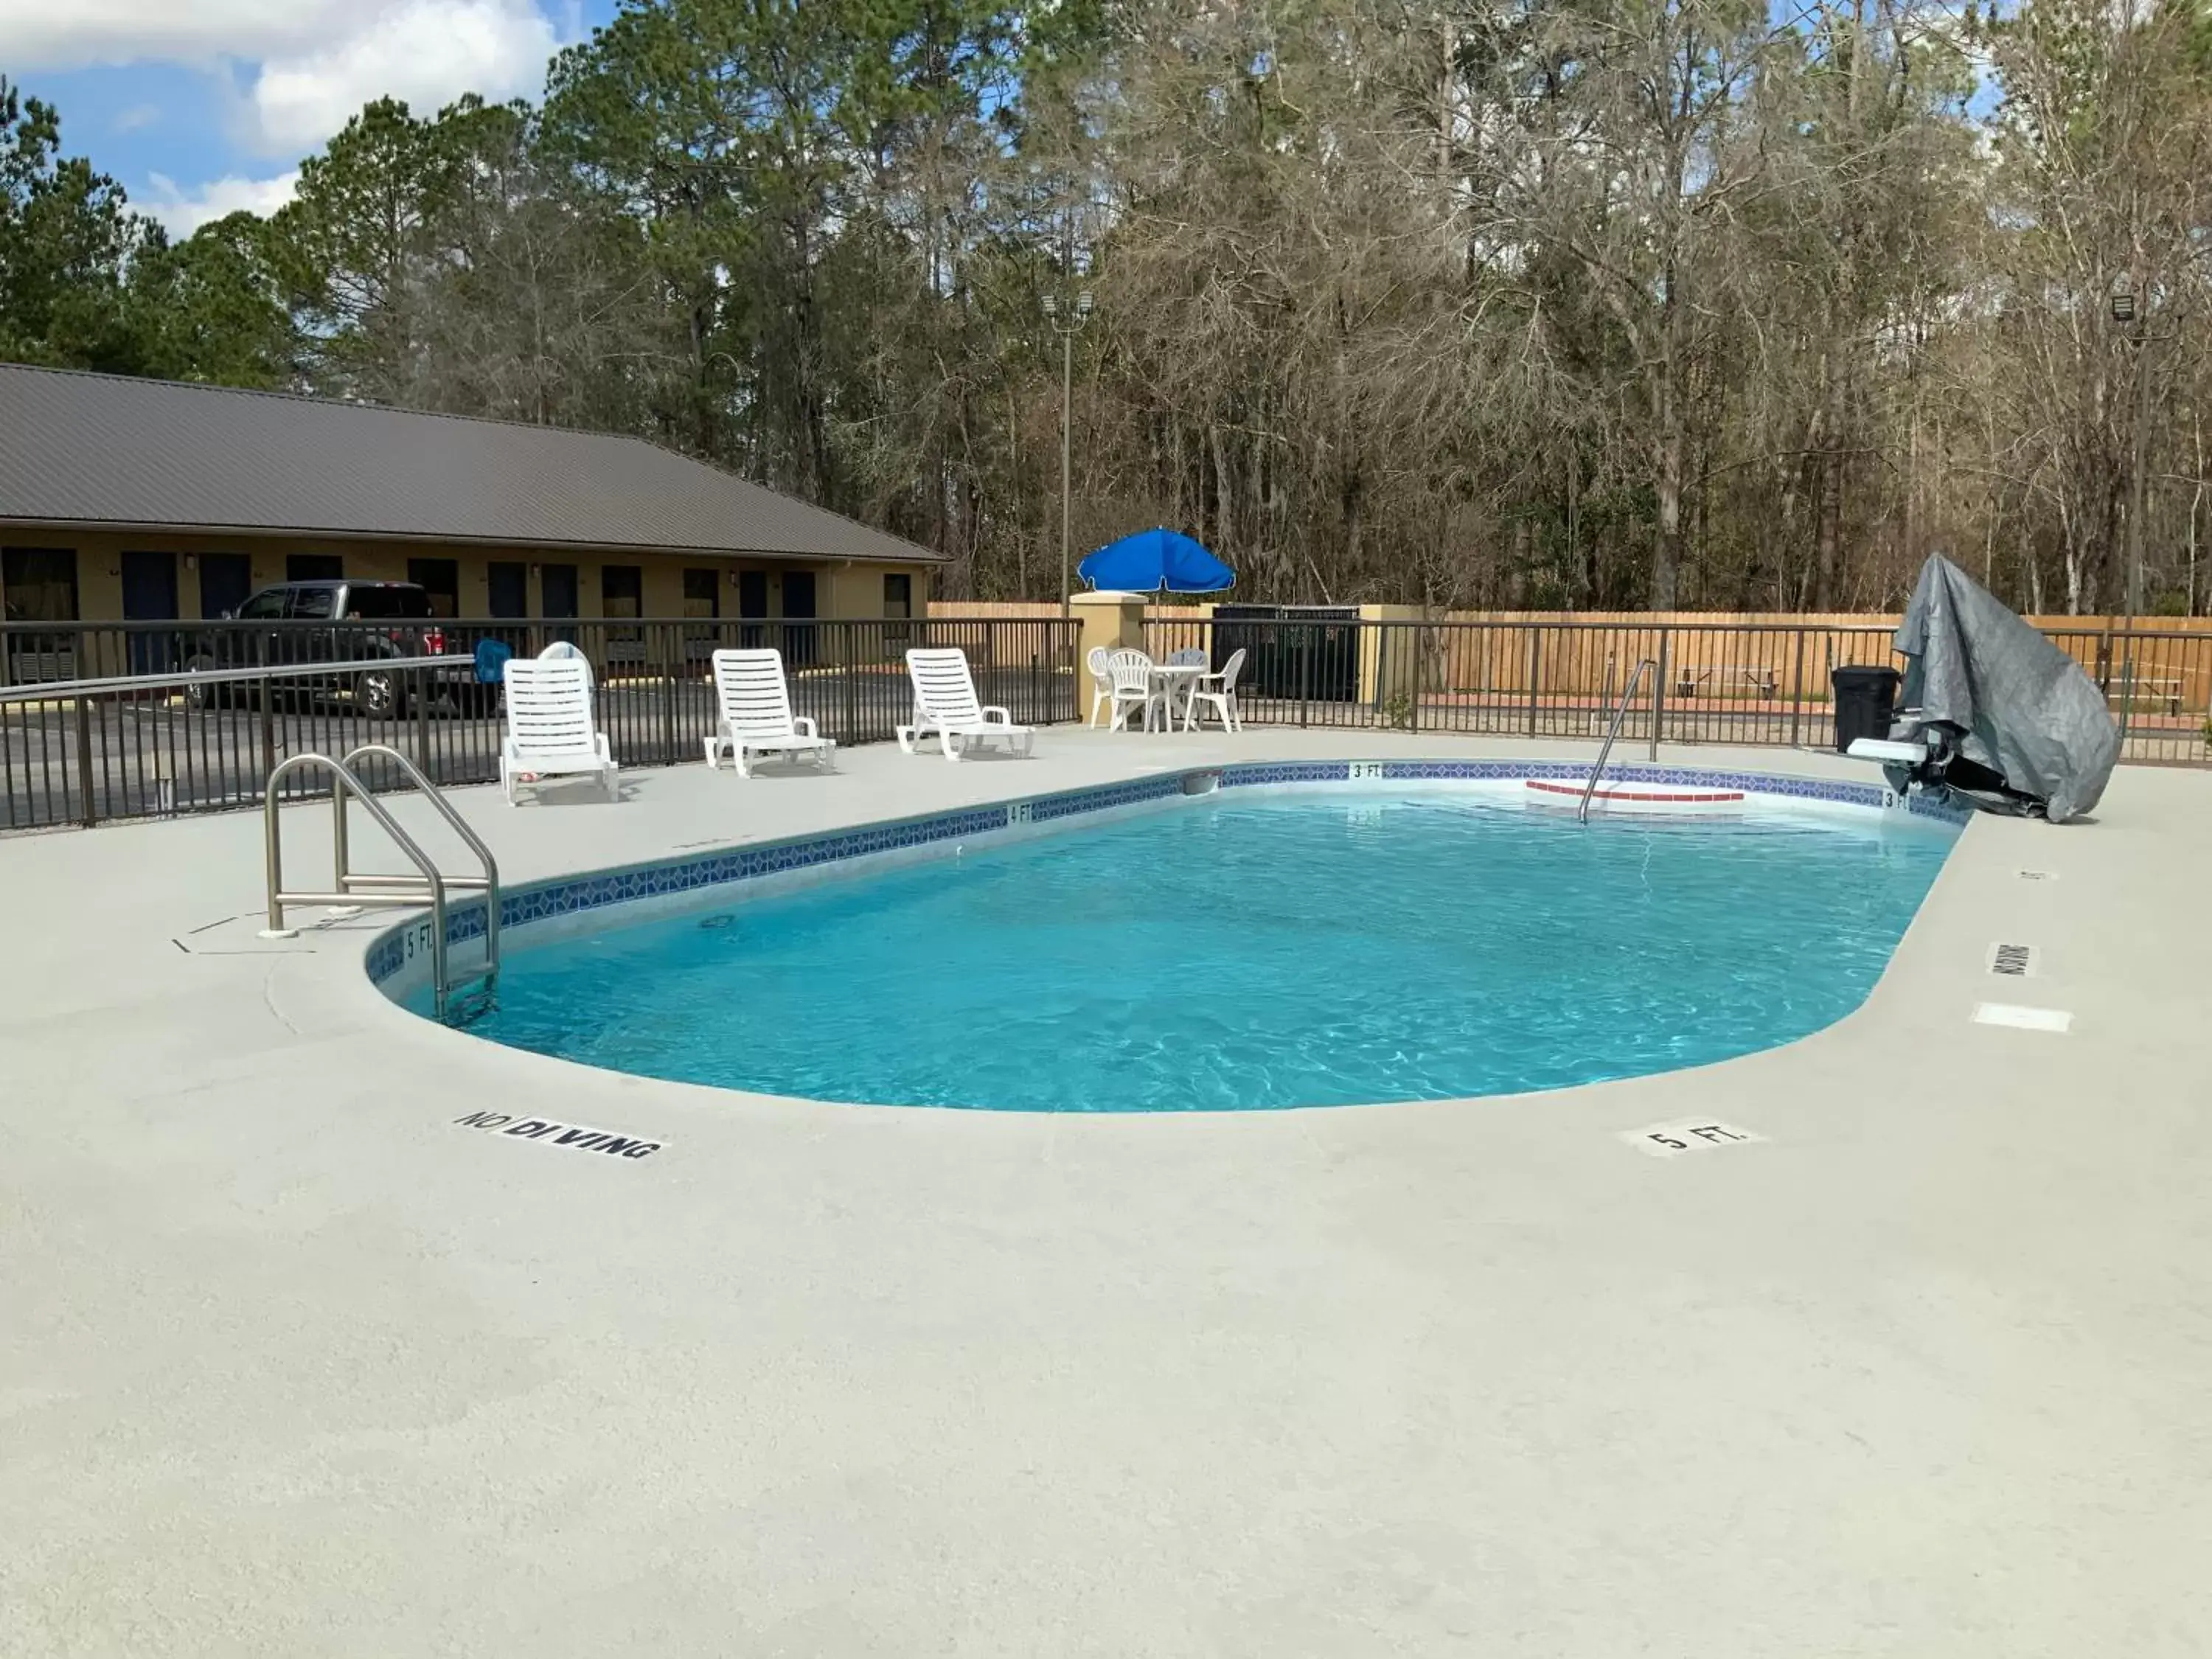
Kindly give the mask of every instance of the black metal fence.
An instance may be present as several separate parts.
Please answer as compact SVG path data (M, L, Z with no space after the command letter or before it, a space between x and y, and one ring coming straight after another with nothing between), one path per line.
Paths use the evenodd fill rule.
M269 772L290 754L343 752L369 741L397 747L440 785L495 781L502 729L496 686L479 684L470 665L427 659L468 655L486 638L532 655L556 640L572 642L592 664L599 723L623 767L655 767L700 758L717 717L710 655L722 647L775 647L784 655L795 714L814 718L823 734L846 744L887 740L913 708L902 653L911 647L958 647L967 654L982 702L1007 705L1018 723L1044 724L1076 720L1075 623L1056 620L933 618L901 621L605 620L346 623L250 623L0 625L0 831L160 816L258 805ZM58 683L118 677L255 670L266 677L194 685L75 691ZM316 663L378 665L319 673ZM327 785L302 779L298 794L319 793Z
M1601 737L1637 663L1648 659L1659 665L1656 720L1664 742L1823 746L1833 738L1832 672L1843 666L1902 666L1888 628L1803 624L1656 623L1197 619L1149 621L1146 647L1158 659L1182 649L1203 649L1218 672L1237 648L1246 651L1238 690L1240 710L1253 723L1544 737ZM2147 628L2047 630L2047 636L2083 665L2123 726L2124 760L2174 764L2212 764L2212 633ZM1642 692L1622 727L1625 739L1649 738L1656 710Z
M495 688L477 684L467 665L428 665L426 657L465 655L486 638L531 655L558 639L574 643L593 665L599 720L623 766L657 767L699 757L716 714L708 659L720 647L775 647L788 665L794 708L843 744L887 740L911 708L902 653L911 646L957 646L968 654L981 696L1029 725L1081 720L1091 687L1076 664L1078 624L1056 619L938 617L908 621L588 620L534 622L0 624L0 831L213 810L253 804L276 762L300 752L341 753L368 741L392 744L443 785L495 780L501 729ZM1194 647L1220 668L1237 648L1248 653L1238 698L1248 721L1294 726L1571 738L1599 736L1638 660L1660 664L1657 720L1663 741L1824 746L1833 732L1829 675L1840 665L1898 665L1887 628L1811 625L1230 619L1148 623L1147 647L1156 657ZM2212 634L2144 628L2048 630L2107 695L2130 762L2212 764ZM44 684L111 677L267 669L246 684L44 693ZM1623 725L1626 742L1648 738L1655 710L1643 696ZM319 673L313 665L374 659L380 668Z

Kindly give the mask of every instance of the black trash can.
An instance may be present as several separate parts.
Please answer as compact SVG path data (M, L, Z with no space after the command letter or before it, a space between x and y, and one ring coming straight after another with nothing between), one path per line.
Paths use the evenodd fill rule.
M1890 667L1844 666L1832 671L1834 706L1835 744L1838 753L1846 752L1853 741L1863 737L1886 740L1893 726L1897 692L1902 676Z

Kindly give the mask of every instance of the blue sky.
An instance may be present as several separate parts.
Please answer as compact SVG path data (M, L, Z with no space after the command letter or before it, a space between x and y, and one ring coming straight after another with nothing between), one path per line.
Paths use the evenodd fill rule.
M0 72L61 110L64 147L122 180L135 204L180 231L241 206L267 212L286 198L299 159L317 150L364 102L387 93L427 112L469 90L495 97L538 97L549 56L613 16L617 0L0 0Z

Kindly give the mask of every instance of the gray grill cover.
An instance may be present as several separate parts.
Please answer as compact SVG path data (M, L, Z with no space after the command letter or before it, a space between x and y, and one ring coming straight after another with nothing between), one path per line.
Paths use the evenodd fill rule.
M1929 557L1893 643L1909 660L1901 702L1923 723L1954 728L1960 753L2000 775L2010 788L2044 800L2050 822L2062 822L2094 808L2118 757L2119 735L2103 695L2081 665L1947 559Z

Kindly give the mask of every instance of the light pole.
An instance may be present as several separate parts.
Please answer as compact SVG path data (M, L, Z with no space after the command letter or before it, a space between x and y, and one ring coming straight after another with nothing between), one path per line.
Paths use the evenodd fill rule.
M1063 349L1063 392L1061 465L1062 522L1061 526L1060 607L1063 618L1068 617L1071 586L1072 508L1072 371L1073 340L1088 321L1093 308L1093 293L1088 288L1077 293L1073 306L1063 309L1057 295L1048 292L1042 296L1042 307L1048 324L1060 337Z
M2124 279L2111 295L2111 317L2123 330L2135 357L2136 402L2131 435L2130 491L2127 530L2126 623L2130 631L2142 606L2142 522L2146 498L2145 454L2149 413L2149 380L2145 328L2131 286Z
M2146 318L2130 281L2124 276L2113 289L2111 297L2111 318L2121 327L2135 356L2136 401L2131 436L2130 493L2127 531L2126 613L2124 622L2126 651L2120 733L2124 747L2131 718L2136 676L2134 630L2142 609L2142 538L2147 494L2147 445L2151 411L2150 344L2173 337L2172 334L2150 335L2146 329Z

